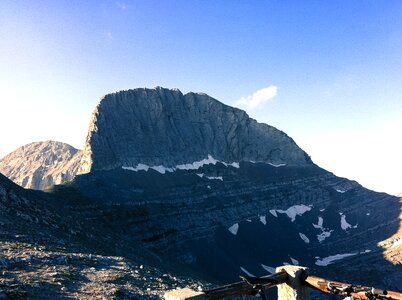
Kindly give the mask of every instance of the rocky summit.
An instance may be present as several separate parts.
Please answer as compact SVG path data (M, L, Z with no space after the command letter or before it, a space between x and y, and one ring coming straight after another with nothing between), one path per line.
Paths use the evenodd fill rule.
M54 141L47 141L43 142L34 142L21 147L11 153L0 159L0 173L5 175L16 183L26 188L42 190L73 179L77 172L81 157L81 151L67 144Z
M242 110L228 106L203 93L188 93L184 95L177 89L171 90L159 87L153 89L136 89L109 94L103 97L93 113L91 120L83 154L80 172L85 173L98 170L107 170L124 167L129 168L135 168L139 165L156 166L171 168L206 159L210 156L216 159L230 163L242 161L249 161L269 163L276 165L302 166L311 164L311 160L305 152L299 148L291 138L284 133L271 126L259 123L251 118Z

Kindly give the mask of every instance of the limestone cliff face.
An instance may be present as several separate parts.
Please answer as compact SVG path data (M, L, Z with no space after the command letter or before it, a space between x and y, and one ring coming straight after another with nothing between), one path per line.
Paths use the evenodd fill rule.
M73 179L77 172L82 152L67 144L53 141L46 141L44 142L35 142L21 147L6 156L0 160L0 172L16 183L23 187L33 189L46 189L56 184L60 184Z
M226 105L205 94L193 93L183 94L177 89L171 90L158 87L154 89L136 89L109 94L103 97L93 113L80 167L80 173L86 173L96 170L105 170L126 167L135 167L139 164L154 166L174 167L178 165L199 161L206 158L210 155L216 159L227 162L251 161L294 166L312 165L311 161L307 154L297 146L293 140L284 133L271 126L259 123L255 120L250 118L244 111Z

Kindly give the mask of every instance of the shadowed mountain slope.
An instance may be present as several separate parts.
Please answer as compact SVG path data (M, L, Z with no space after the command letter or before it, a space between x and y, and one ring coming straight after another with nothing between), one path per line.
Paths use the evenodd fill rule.
M79 219L79 215L74 213L67 204L67 198L53 196L39 191L25 190L12 182L0 173L0 299L92 299L97 298L140 299L159 299L166 290L185 285L196 288L203 283L173 276L164 270L160 264L157 268L149 267L148 262L152 261L155 266L155 257L146 250L128 245L118 233L103 227L94 220ZM75 194L75 199L79 198L80 202L90 205L80 194Z
M325 277L346 280L401 290L401 255L397 251L401 204L399 198L367 190L355 182L340 178L318 167L275 167L261 163L257 164L240 162L239 168L222 164L206 165L197 170L179 170L162 174L152 169L135 172L121 169L94 172L76 177L72 186L94 201L90 207L80 205L82 217L97 219L121 233L125 239L136 245L149 249L179 264L184 263L202 278L215 282L229 282L237 279L239 274L249 272L255 275L265 275L270 268L287 263L311 267L313 273ZM384 257L386 250L378 244L388 239L388 249L393 249L394 258ZM64 191L62 185L55 190Z

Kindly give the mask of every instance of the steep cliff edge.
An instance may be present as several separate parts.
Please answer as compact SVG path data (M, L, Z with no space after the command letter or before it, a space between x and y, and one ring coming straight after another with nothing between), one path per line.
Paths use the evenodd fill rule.
M129 168L135 168L139 165L156 166L171 168L212 157L217 160L229 163L244 161L263 162L278 165L300 166L313 164L307 154L297 146L293 140L284 133L271 126L259 123L251 118L242 110L225 105L205 94L193 93L183 94L177 89L171 90L158 87L154 89L136 89L109 94L103 97L93 113L91 120L82 158L80 172L85 173L97 170L107 170L124 167Z
M81 157L81 151L67 144L54 141L46 141L42 142L36 142L25 145L17 149L4 157L0 161L0 172L16 183L25 188L42 190L73 179L77 172Z

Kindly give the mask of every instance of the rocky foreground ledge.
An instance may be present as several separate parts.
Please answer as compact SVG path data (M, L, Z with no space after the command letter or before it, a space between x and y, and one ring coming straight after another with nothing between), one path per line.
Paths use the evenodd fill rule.
M4 241L4 237L0 239L0 299L140 299L160 299L165 291L179 287L188 287L195 290L205 288L203 283L177 277L143 265L134 263L122 257L97 255L86 253L68 251L60 240L61 245L52 247L41 245L26 236L15 235L12 242Z

